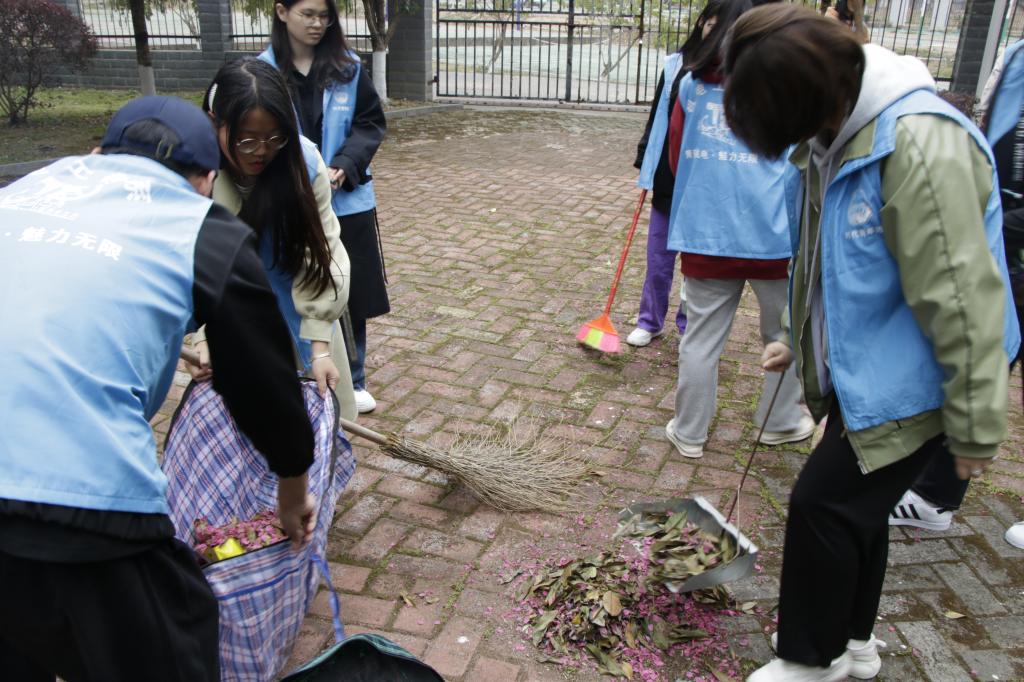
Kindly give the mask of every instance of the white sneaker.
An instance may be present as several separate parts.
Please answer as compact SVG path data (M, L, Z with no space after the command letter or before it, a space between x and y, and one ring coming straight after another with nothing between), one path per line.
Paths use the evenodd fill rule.
M663 334L663 329L653 333L641 328L637 327L626 337L626 343L635 347L643 347L649 345L654 338Z
M877 638L872 634L869 640L849 640L846 649L850 664L849 676L859 679L871 679L878 675L882 662L877 649L888 647L885 642Z
M376 402L372 395L365 389L358 389L354 391L356 409L358 413L368 413L372 411L376 408Z
M846 656L849 660L850 668L848 675L858 679L872 679L877 675L881 667L881 658L878 652L878 648L886 648L888 644L872 635L870 639L866 641L850 639L846 646ZM769 640L773 651L777 651L778 633L774 632ZM833 662L834 665L840 658L836 658Z
M687 443L679 439L675 432L675 419L673 418L666 426L666 435L669 440L676 448L681 455L688 458L701 458L703 454L703 444L695 444Z
M948 529L951 525L953 512L929 503L911 490L908 490L890 514L889 525L894 526L911 526L931 530L940 531ZM1024 538L1024 530L1021 537Z
M1017 548L1024 549L1024 521L1013 524L1007 531L1004 536L1006 541Z
M786 431L766 431L762 434L759 442L766 445L776 445L803 441L813 435L817 425L813 418L805 414L800 423L796 428Z
M832 662L828 668L824 668L796 663L777 658L763 666L747 677L747 682L837 682L847 677L850 672L850 664L849 657L845 653Z

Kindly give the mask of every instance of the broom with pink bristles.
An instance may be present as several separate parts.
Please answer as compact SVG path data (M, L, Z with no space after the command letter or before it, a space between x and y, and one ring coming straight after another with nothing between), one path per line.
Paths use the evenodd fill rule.
M603 352L616 353L620 351L620 345L619 336L610 318L611 308L624 267L625 263L647 195L647 189L641 191L624 246L612 284L610 292L602 315L584 324L580 329L576 337L581 344Z

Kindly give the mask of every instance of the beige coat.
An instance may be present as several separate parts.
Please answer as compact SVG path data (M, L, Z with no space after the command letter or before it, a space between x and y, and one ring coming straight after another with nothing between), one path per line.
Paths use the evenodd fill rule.
M293 303L301 318L300 337L304 340L329 342L332 358L339 371L340 379L334 391L339 401L341 418L355 420L357 415L346 347L338 321L346 307L349 295L350 277L350 262L346 251L340 240L340 226L331 205L331 189L324 162L320 158L313 186L322 225L332 256L332 272L337 293L331 286L316 296L309 289L299 286L300 272L292 291ZM242 199L229 175L222 171L215 180L212 199L237 215L241 211ZM201 327L193 337L193 344L205 340L205 329ZM301 363L296 353L296 366L301 370Z

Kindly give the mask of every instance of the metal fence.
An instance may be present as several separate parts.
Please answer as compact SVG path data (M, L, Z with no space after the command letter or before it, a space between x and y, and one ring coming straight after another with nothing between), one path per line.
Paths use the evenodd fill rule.
M268 43L272 24L272 14L274 10L274 0L230 0L232 30L229 37L234 48L240 50L260 50ZM371 52L369 29L366 24L363 6L359 0L338 3L340 22L344 34L350 46L358 52Z
M1002 33L1000 43L1000 48L1004 48L1024 36L1024 0L1013 0L1007 11L1002 27Z
M154 49L165 49L184 50L200 48L200 32L198 14L194 0L158 0L147 4L147 24L150 40L150 47ZM92 28L101 48L134 48L134 32L127 0L77 0L80 16Z
M437 0L436 51L439 96L494 97L596 102L637 102L649 100L655 87L665 47L679 43L699 9L692 1L682 5L664 0Z
M866 7L865 20L873 42L899 53L913 55L925 62L933 76L941 83L950 81L964 16L965 0L878 0Z
M439 96L539 99L597 103L630 104L647 103L652 99L665 52L676 49L686 38L704 4L702 0L436 0L436 54L437 92ZM876 0L867 4L865 19L872 41L896 52L920 57L940 84L950 82L964 16L965 0ZM1021 38L1024 33L1024 0L1013 0L1004 20L1002 45ZM816 5L816 0L805 0L805 4Z

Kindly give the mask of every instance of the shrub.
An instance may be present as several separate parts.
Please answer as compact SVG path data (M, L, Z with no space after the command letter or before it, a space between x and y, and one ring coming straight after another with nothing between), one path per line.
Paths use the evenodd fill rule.
M974 95L970 93L951 92L953 91L938 91L938 96L955 107L962 113L969 118L973 120L974 115L975 101Z
M37 105L36 96L38 89L50 83L59 67L63 66L75 71L84 67L97 50L96 41L87 25L67 9L50 0L0 0L0 112L6 115L11 126L25 121L30 108Z

